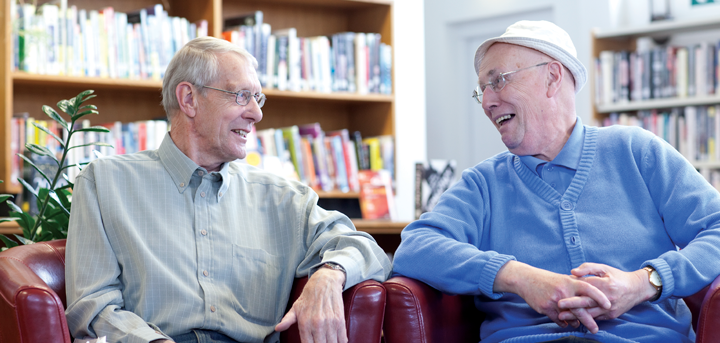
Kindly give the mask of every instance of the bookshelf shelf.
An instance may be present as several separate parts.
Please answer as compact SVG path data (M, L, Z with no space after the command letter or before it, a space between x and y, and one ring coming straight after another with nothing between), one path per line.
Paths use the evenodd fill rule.
M645 110L664 108L691 106L706 105L716 104L720 103L720 96L716 95L711 96L692 97L684 98L677 98L655 99L640 101L621 103L602 105L598 105L596 109L598 113L606 113L630 111Z
M358 199L359 197L359 193L357 192L343 192L338 190L334 190L332 191L317 191L317 195L318 194L320 198L327 198L348 199Z
M404 228L410 223L408 222L396 222L384 220L374 220L352 219L353 224L355 225L358 231L362 231L371 234L395 234L399 235Z
M627 39L641 37L663 37L680 33L720 28L720 21L716 18L707 18L703 19L698 19L678 21L663 21L654 23L641 27L627 28L603 31L597 30L595 33L595 39Z

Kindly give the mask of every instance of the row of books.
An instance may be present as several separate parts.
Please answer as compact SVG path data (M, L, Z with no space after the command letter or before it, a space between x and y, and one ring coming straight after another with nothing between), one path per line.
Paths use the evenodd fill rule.
M100 156L131 153L149 149L157 149L168 130L168 123L164 120L151 120L127 123L115 122L101 125L109 129L110 133L82 132L75 132L71 139L71 146L78 146L90 143L99 142L109 144L113 147L91 145L70 150L67 157L67 165L88 162ZM34 126L33 122L43 126L50 132L63 140L67 140L67 132L54 121L50 120L36 120L25 113L13 116L11 120L11 179L13 183L17 183L17 178L23 176L23 161L17 154L26 154L25 147L26 143L32 143L45 147L55 154L57 158L61 158L62 149L59 143L50 135ZM67 173L72 182L80 169L70 168ZM33 156L33 161L39 161L39 165L45 163L39 156ZM90 120L85 120L80 124L84 127L90 127ZM56 163L52 161L45 161L49 163Z
M224 25L223 38L245 48L258 59L258 76L263 87L282 90L301 91L374 93L388 94L392 93L391 77L392 61L391 47L381 42L381 35L377 33L342 32L330 36L298 37L296 28L286 28L275 30L268 24L263 22L263 11L257 11L247 15L226 19Z
M67 0L60 0L59 4L47 3L38 7L32 2L12 0L12 19L13 65L14 69L38 74L160 80L169 62L176 52L191 39L208 34L207 21L203 20L196 23L190 23L184 18L170 17L160 4L132 13L115 12L111 6L100 11L79 9L74 5L68 7Z
M391 135L362 138L361 133L356 131L352 135L352 140L348 130L344 129L324 132L318 123L280 128L273 128L254 131L248 136L248 157L244 160L248 163L291 179L299 180L317 190L327 191L338 190L344 192L360 192L358 172L364 170L387 170L390 179L394 179L394 143Z
M690 161L720 161L720 105L712 105L710 106L691 106L661 110L638 111L637 115L630 115L626 113L614 113L604 119L602 126L619 125L639 126L654 133L668 142Z
M625 51L602 51L595 61L595 96L596 104L600 105L661 98L681 98L713 95L720 91L720 80L718 73L718 51L720 45L710 42L701 43L687 46L674 46L658 47L631 52Z

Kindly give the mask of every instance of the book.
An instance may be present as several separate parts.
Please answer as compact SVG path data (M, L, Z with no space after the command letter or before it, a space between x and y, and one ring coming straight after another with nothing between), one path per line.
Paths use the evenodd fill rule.
M326 191L334 189L335 185L335 181L330 178L328 168L328 159L325 144L325 134L321 128L320 123L316 123L306 124L298 126L299 132L302 136L308 136L312 137L311 146L315 167L315 171L319 189Z
M345 165L345 170L347 174L348 186L351 191L359 191L359 184L357 180L357 176L358 170L354 144L350 139L349 133L347 129L326 132L326 136L333 137L337 136L341 138L342 149Z
M307 179L304 173L303 163L300 142L300 137L299 130L297 124L292 126L279 129L282 134L282 137L285 145L290 154L290 159L292 163L300 181L306 183L307 183Z
M366 170L358 172L358 178L360 186L359 200L363 219L382 219L397 220L397 214L393 191L391 183L390 173L385 170L374 171Z

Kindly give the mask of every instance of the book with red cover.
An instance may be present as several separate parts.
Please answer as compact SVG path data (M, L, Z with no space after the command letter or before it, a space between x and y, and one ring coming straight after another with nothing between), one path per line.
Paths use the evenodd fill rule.
M359 200L363 219L382 219L397 220L397 215L390 173L386 170L373 171L367 170L358 171L358 179L360 186Z

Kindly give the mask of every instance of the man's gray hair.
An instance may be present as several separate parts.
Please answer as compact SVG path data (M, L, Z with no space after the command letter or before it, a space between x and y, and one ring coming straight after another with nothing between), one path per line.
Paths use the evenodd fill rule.
M164 77L162 91L162 104L169 120L176 109L180 109L175 91L179 83L187 81L197 86L204 86L210 84L218 78L220 69L218 58L218 54L233 52L241 56L256 69L258 65L257 60L246 50L225 40L212 37L199 37L190 41L175 54L168 66ZM205 95L206 89L201 87L199 91L201 95Z

